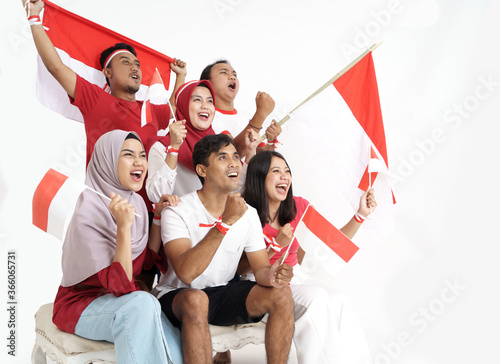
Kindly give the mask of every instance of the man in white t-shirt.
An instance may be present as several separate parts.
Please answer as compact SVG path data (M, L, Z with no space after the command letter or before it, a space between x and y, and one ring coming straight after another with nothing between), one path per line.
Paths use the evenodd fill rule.
M241 168L240 157L229 136L221 134L206 136L197 143L193 152L193 163L203 188L182 197L179 206L166 208L161 214L162 239L169 264L168 270L153 291L159 300L163 311L174 325L181 328L184 363L209 363L212 355L211 341L208 324L225 326L260 321L265 314L269 314L266 329L266 347L268 363L287 363L293 332L293 302L288 284L293 276L292 267L286 265L270 266L262 234L262 229L256 210L247 204L237 191ZM232 280L243 252L247 256L256 278L256 282Z
M215 92L216 112L212 127L216 134L220 133L226 130L230 132L233 138L233 142L239 151L242 151L246 134L248 129L252 129L259 133L261 132L264 122L273 110L275 106L275 102L269 94L259 91L256 96L256 111L252 118L248 119L241 115L235 108L234 102L239 90L239 80L235 70L227 60L219 60L205 67L200 76L200 80L210 80ZM281 127L274 119L265 131L268 138L267 143L261 143L257 150L274 150L277 142L277 138L281 132Z

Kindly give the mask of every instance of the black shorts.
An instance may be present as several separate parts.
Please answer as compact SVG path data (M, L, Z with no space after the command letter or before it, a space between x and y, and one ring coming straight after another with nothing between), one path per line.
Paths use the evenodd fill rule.
M201 290L207 294L209 301L209 305L208 320L209 324L224 326L229 326L238 324L258 322L262 319L264 315L257 317L250 317L246 308L246 300L249 292L257 283L250 281L231 281L226 285L222 286L210 287ZM175 327L181 327L181 323L174 314L172 310L172 303L175 297L178 293L187 288L181 288L164 294L159 300L162 310Z

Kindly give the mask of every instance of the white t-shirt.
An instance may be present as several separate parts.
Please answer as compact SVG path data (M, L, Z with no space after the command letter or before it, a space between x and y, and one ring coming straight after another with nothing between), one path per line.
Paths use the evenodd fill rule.
M234 138L240 134L244 130L248 123L251 118L243 116L235 110L231 112L216 109L215 115L214 119L212 123L212 127L215 133L219 134L225 131L229 131L232 137ZM261 132L259 134L263 135L262 130L265 130L271 123L266 121L263 125ZM263 142L258 145L261 147L267 145Z
M234 224L230 228L226 234L208 266L203 273L187 285L177 278L170 263L166 273L160 278L160 282L154 287L153 294L159 298L168 292L183 287L202 289L208 287L226 285L234 276L243 251L248 252L253 252L266 248L262 235L262 228L256 210L247 204L248 209L242 217ZM210 215L198 197L198 193L195 191L181 198L181 203L175 207L167 207L162 213L161 225L162 241L166 244L173 240L183 238L190 239L193 247L201 241L212 227L200 227L200 224L212 225L217 219Z
M225 131L229 131L234 139L237 135L244 129L248 123L249 118L245 118L235 110L230 112L216 109L214 119L212 123L212 127L215 133L219 134Z
M182 196L191 192L202 188L201 182L195 172L179 163L177 163L177 167L173 170L165 163L166 154L164 145L160 142L155 142L150 150L148 157L148 177L146 181L146 190L149 200L154 203L158 203L162 195L166 194Z

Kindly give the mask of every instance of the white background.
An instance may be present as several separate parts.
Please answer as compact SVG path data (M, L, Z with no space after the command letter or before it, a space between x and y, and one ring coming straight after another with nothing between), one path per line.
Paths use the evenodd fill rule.
M275 118L282 117L370 45L384 40L374 55L387 141L390 171L399 178L394 188L397 200L394 233L381 241L371 241L361 231L356 238L361 250L333 284L348 296L364 328L376 363L434 364L498 362L499 323L498 264L498 152L492 147L496 144L500 79L498 42L500 3L493 1L435 0L353 1L241 0L130 1L67 0L56 2L69 10L188 63L188 79L196 79L205 65L219 58L228 58L239 74L241 86L235 107L253 114L256 91L267 91L276 101ZM36 53L20 1L4 1L1 16L0 98L2 102L0 144L0 290L0 362L28 363L35 335L33 315L41 304L53 301L61 276L60 265L61 243L31 225L31 197L45 171L58 163L72 177L84 179L84 125L65 119L40 105L35 96ZM7 357L7 250L16 250L18 259L17 358ZM296 183L296 193L308 198L308 191L314 188L313 178L321 178L322 170L307 171L308 183ZM306 150L286 154L292 169L294 159L312 157ZM480 81L490 80L489 90ZM459 288L451 292L447 287L454 284ZM305 171L293 170L297 178ZM429 141L438 132L440 140ZM324 199L329 199L329 190L324 190ZM281 140L286 144L286 127Z

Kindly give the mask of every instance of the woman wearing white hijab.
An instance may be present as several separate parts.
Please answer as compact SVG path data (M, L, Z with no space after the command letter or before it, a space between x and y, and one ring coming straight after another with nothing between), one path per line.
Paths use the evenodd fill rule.
M156 254L160 246L158 225L152 225L150 240L148 245L148 213L142 197L135 193L141 189L147 170L147 160L143 145L136 133L114 130L103 135L97 142L87 169L86 184L93 189L112 198L112 202L87 189L80 196L63 245L62 264L63 277L54 304L53 321L61 330L91 339L115 342L116 363L182 363L182 358L179 333L162 313L157 299L148 292L144 292L134 279L143 267L150 267L162 259Z

